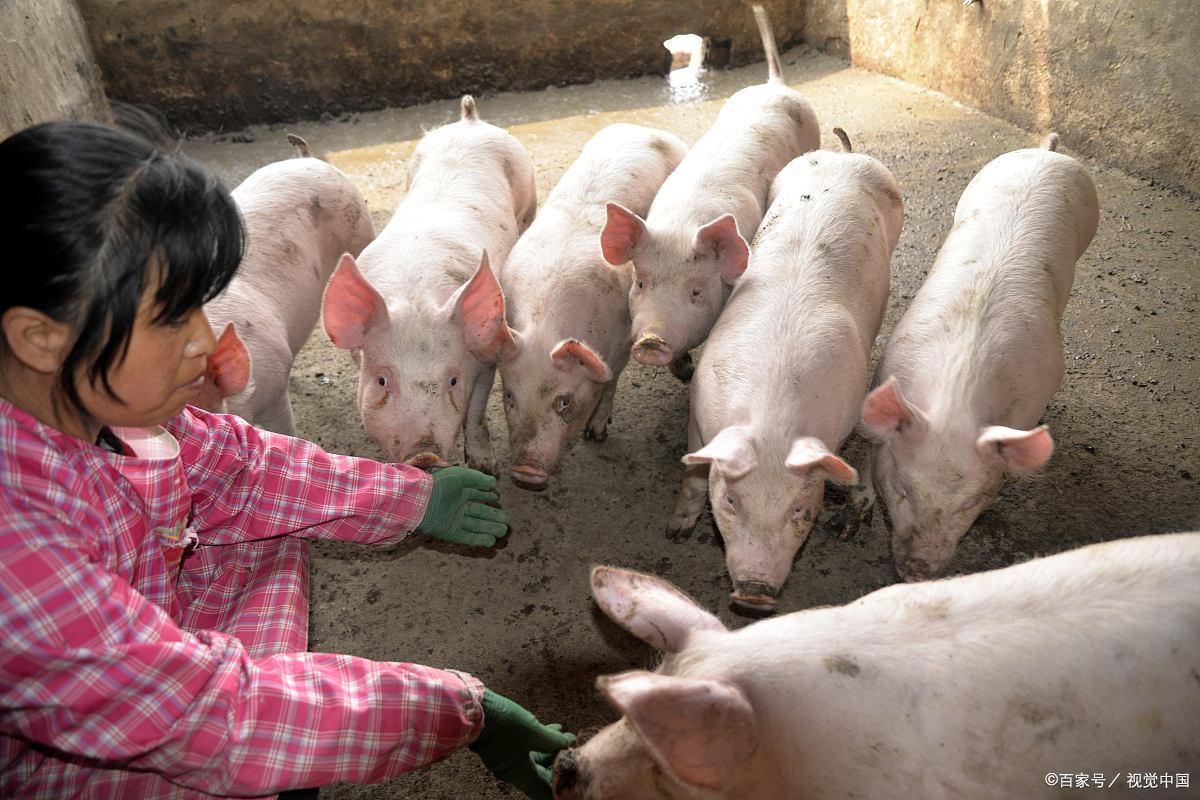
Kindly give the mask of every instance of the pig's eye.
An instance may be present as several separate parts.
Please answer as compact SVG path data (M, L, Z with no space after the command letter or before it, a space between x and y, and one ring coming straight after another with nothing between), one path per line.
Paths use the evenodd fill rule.
M642 280L638 280L636 283L638 289L640 289L644 288L644 283Z
M958 510L960 513L969 511L975 507L981 501L981 496L975 496L970 498L960 506Z
M377 379L377 382L380 387L386 388L387 384L387 380L385 376L380 375Z
M555 401L555 409L557 413L562 414L571 404L571 397L566 395L559 395Z
M736 510L736 503L735 498L731 495L727 495L725 499L727 509L731 511Z
M505 404L509 406L513 406L515 402L514 397L511 391L506 391L504 394L504 398Z
M699 297L701 294L701 290L698 288L693 288L691 293L693 298Z
M449 385L452 387L457 385L458 381L457 377L452 377L449 382Z

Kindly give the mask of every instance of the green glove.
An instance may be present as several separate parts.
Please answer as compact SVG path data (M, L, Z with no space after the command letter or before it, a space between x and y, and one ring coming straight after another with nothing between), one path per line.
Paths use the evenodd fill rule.
M575 744L576 737L569 733L562 733L560 724L543 725L528 711L521 706L489 689L485 689L483 698L484 724L479 737L468 747L478 754L492 774L515 787L533 800L552 800L550 767L557 751Z
M440 539L487 547L493 546L497 539L506 535L511 517L507 512L488 504L498 500L498 494L493 490L497 482L495 477L465 467L451 466L432 473L433 485L426 512L417 527L418 531Z

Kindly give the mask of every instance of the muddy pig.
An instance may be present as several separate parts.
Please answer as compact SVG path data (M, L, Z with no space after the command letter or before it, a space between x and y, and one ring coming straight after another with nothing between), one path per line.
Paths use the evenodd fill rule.
M858 473L835 453L855 427L870 378L868 357L887 303L891 256L901 231L904 213L899 186L889 170L876 160L861 154L815 151L795 159L781 171L771 186L771 203L755 241L751 268L743 275L705 345L691 388L688 449L683 484L666 534L676 541L690 536L707 496L724 542L736 608L754 613L773 612L778 594L821 509L825 480L853 486Z
M357 260L344 255L327 288L324 300L324 327L336 347L350 350L360 370L358 401L364 428L392 460L429 468L444 466L454 459L459 435L465 427L465 460L470 467L494 473L494 457L486 421L486 402L494 377L494 363L505 336L503 296L488 259L501 263L536 212L537 201L533 165L527 153L511 133L479 119L473 98L462 97L460 120L428 132L416 146L409 167L407 192L387 226Z
M597 442L605 439L617 381L629 357L631 340L628 295L633 273L627 264L608 266L601 253L599 237L609 200L644 214L661 184L686 153L686 145L671 133L628 124L615 124L594 135L542 205L538 217L513 248L500 274L512 330L501 352L499 364L512 452L511 478L519 487L543 490L567 447L582 434Z
M832 798L970 798L974 800L1130 797L1126 774L1193 772L1200 761L1200 592L1200 533L1182 533L1119 539L997 570L950 579L885 587L847 605L795 612L730 631L676 588L657 577L601 566L592 572L592 593L608 617L664 654L657 672L634 671L598 679L599 689L624 718L579 748L559 753L552 775L556 800L824 800ZM1087 774L1087 788L1076 788L1078 774ZM1058 781L1061 773L1071 773L1072 786Z
M769 71L768 83L742 89L727 100L713 126L699 139L656 196L645 219L618 203L610 203L601 241L605 258L614 266L633 260L634 280L630 294L635 360L647 365L670 366L675 375L687 381L691 374L690 350L704 341L750 257L746 238L753 238L766 208L769 185L778 172L796 156L820 146L820 135L815 113L806 99L783 82L778 54L768 20L760 5L753 8L761 33Z
M290 435L296 435L288 389L294 356L307 341L320 315L322 292L342 253L360 253L376 235L365 200L348 176L325 161L312 157L306 143L297 136L288 136L302 157L272 163L254 172L231 192L243 218L246 230L246 252L239 270L223 293L205 305L205 312L215 331L222 331L232 322L237 330L223 335L210 361L210 379L197 403L212 410L232 412L263 428ZM249 383L231 395L228 382L231 362L238 361L237 374L249 367ZM225 365L223 386L213 384L213 362ZM248 364L240 363L239 344L243 343Z
M959 200L952 227L925 282L884 347L872 392L863 404L862 423L871 439L870 476L851 496L851 523L870 508L876 491L883 496L892 529L892 548L897 571L905 580L919 580L942 573L977 516L994 502L1007 472L1024 473L1044 465L1054 446L1046 425L1037 424L1061 382L1064 366L1060 324L1073 282L1075 263L1090 243L1098 224L1098 200L1091 177L1075 159L1055 151L1058 136L1051 135L1042 148L1022 149L995 158L974 177Z

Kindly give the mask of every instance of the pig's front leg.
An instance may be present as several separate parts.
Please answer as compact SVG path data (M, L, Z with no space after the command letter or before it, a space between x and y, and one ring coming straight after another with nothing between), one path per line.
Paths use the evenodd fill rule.
M681 487L674 511L666 529L666 537L673 542L681 542L690 538L695 528L707 497L708 483L708 464L685 465ZM689 417L688 453L694 452L703 446L694 416Z
M869 448L862 468L859 472L859 482L850 489L841 511L833 525L839 539L849 540L856 536L864 523L870 525L876 498L871 471L873 448Z
M682 382L689 383L694 373L694 364L690 352L683 352L672 359L669 365L669 369L674 376Z
M605 441L607 437L607 426L611 421L612 408L619 375L614 375L612 379L606 384L598 404L590 418L584 433L584 439L599 442Z
M495 366L484 366L479 372L473 385L470 397L465 428L465 455L467 464L470 468L496 475L495 458L486 417L488 400L494 380Z
M297 435L289 393L285 391L265 406L257 419L259 425L268 430L294 437Z

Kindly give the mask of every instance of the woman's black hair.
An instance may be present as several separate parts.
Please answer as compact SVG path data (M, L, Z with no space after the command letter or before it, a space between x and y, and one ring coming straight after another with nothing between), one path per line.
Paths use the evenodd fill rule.
M212 175L168 143L167 136L149 137L147 126L138 133L99 124L60 122L30 127L0 142L0 236L7 259L0 292L0 315L15 305L36 309L72 327L77 337L58 375L61 398L85 415L75 379L81 368L115 400L108 374L125 356L139 305L146 287L155 288L156 323L178 322L221 292L233 277L244 251L244 230L237 208L227 190Z

